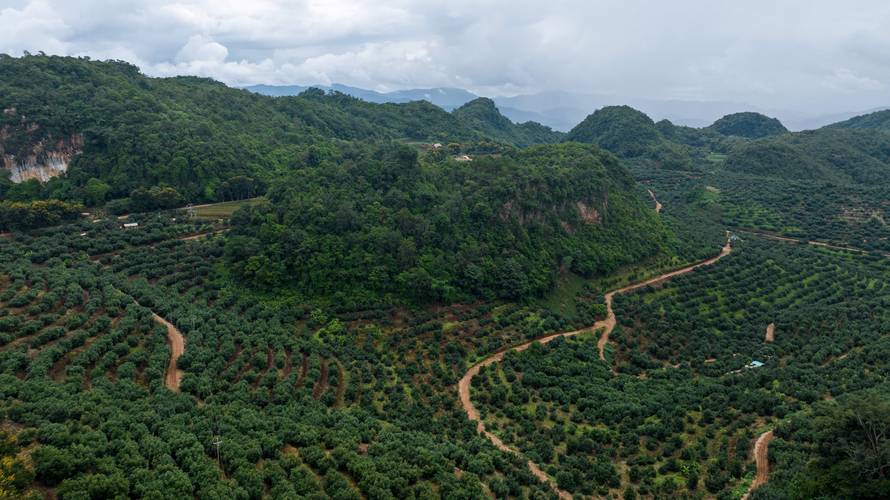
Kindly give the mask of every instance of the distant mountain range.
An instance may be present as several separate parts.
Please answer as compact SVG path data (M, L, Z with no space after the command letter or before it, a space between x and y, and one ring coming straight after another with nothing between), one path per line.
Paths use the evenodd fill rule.
M491 97L501 113L516 123L535 121L559 131L568 131L583 120L592 110L615 105L628 105L645 113L656 121L666 119L676 124L694 127L706 127L723 116L742 111L755 111L771 117L777 117L791 130L815 129L826 125L884 109L880 108L843 113L823 114L813 114L790 110L771 110L745 104L722 101L657 100L561 91L546 91L537 93L505 97ZM273 96L297 95L309 88L318 88L328 91L336 91L374 103L403 103L412 101L425 100L450 112L480 96L463 89L442 87L437 88L400 90L386 93L339 84L303 86L299 85L252 85L244 88L256 93Z

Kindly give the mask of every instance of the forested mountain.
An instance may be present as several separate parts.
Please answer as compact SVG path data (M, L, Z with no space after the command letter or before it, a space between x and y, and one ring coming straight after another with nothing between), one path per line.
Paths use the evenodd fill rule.
M890 110L884 110L854 117L847 120L832 124L825 127L825 128L874 129L890 130Z
M520 124L515 124L499 112L493 100L486 98L477 98L454 110L453 113L458 120L481 136L500 142L511 144L522 147L537 144L543 144L559 142L565 134L551 130L550 128L531 121Z
M245 281L261 287L285 287L309 297L336 297L338 302L375 302L394 299L420 302L465 300L473 298L527 298L551 290L560 268L586 276L600 275L665 250L669 235L651 209L643 204L634 191L635 183L614 157L592 146L568 144L532 148L466 162L420 160L413 149L402 146L384 146L370 150L348 146L332 151L318 162L296 171L274 186L268 195L271 203L237 214L227 249L233 272Z
M449 113L425 100L385 105L315 88L287 97L261 96L198 77L148 78L126 62L41 56L0 57L0 150L9 179L0 178L0 498L429 499L524 498L740 498L888 498L888 453L890 281L890 137L879 114L815 131L789 134L779 122L753 113L730 115L705 128L678 126L622 105L598 109L566 135L534 123L513 124L489 99L476 99ZM226 203L180 210L185 203L229 199Z
M468 123L434 105L420 101L401 104L374 104L341 94L311 89L296 97L272 98L232 88L208 79L190 77L148 78L130 63L38 55L15 58L0 55L0 128L0 152L13 183L33 179L47 183L43 186L29 181L13 187L5 177L0 182L0 197L25 201L39 197L96 203L129 195L135 189L163 185L174 186L185 201L226 199L229 183L251 179L259 185L279 171L293 167L295 159L310 145L332 140L451 142L496 141L515 146L554 141L557 135L543 127L531 124L516 125L501 121L491 127L475 118Z
M721 118L709 127L719 133L728 136L737 136L751 139L755 139L787 133L788 131L777 118L770 118L759 113L751 112L743 112L727 115Z
M660 167L675 169L688 167L690 159L686 149L665 139L653 121L645 114L628 106L609 106L600 109L590 115L567 134L565 140L596 144L621 158L650 160Z

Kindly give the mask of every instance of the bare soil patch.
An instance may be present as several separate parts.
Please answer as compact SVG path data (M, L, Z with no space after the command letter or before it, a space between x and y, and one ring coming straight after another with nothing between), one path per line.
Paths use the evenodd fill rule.
M767 483L769 478L768 446L774 436L772 429L760 435L756 441L753 452L757 470L755 478L748 490L742 498L742 500L746 500L750 497L751 493L759 487Z
M168 340L171 350L171 356L165 374L165 385L172 391L179 392L183 371L177 368L177 362L184 352L185 346L185 339L179 330L171 323L157 314L152 312L153 321L166 327Z

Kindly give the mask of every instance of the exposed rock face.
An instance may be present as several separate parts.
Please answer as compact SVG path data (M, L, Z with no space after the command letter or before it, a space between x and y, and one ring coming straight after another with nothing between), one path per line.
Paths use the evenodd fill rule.
M46 182L51 178L60 175L66 171L71 158L68 154L56 152L48 152L43 154L41 159L32 155L21 161L17 161L9 156L4 156L4 167L10 171L10 180L15 183L20 183L31 179L35 179L41 182Z
M10 180L15 183L20 183L28 180L35 179L41 182L45 182L66 172L71 159L82 151L84 142L82 134L73 134L55 142L49 137L37 140L28 147L15 152L7 150L6 143L11 134L9 126L4 126L0 131L0 156L2 156L3 168L9 172ZM28 124L23 121L21 125L27 134L34 137L38 131L39 126L35 124ZM4 109L4 115L15 115L15 108Z
M590 206L583 202L579 201L576 204L576 205L582 220L586 223L590 223L599 224L602 220L599 212L594 207Z
M608 196L606 192L600 208L594 206L595 202L588 200L549 206L549 210L556 214L567 215L568 210L575 209L582 224L587 225L603 225L603 214L608 208ZM511 200L504 203L497 213L501 221L515 220L524 225L527 224L544 222L547 218L545 211L540 209L528 211L521 208L520 204ZM572 235L576 228L572 223L565 220L560 220L561 228Z

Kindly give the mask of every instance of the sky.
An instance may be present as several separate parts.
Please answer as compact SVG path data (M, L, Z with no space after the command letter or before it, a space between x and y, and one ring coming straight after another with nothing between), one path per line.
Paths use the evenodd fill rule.
M18 56L25 51L131 61L152 77L187 74L212 77L231 85L266 84L347 84L381 91L423 87L461 87L483 95L509 95L553 90L658 99L740 102L766 108L830 113L890 106L890 2L883 0L747 0L741 3L707 0L544 0L248 0L0 0L0 52Z

